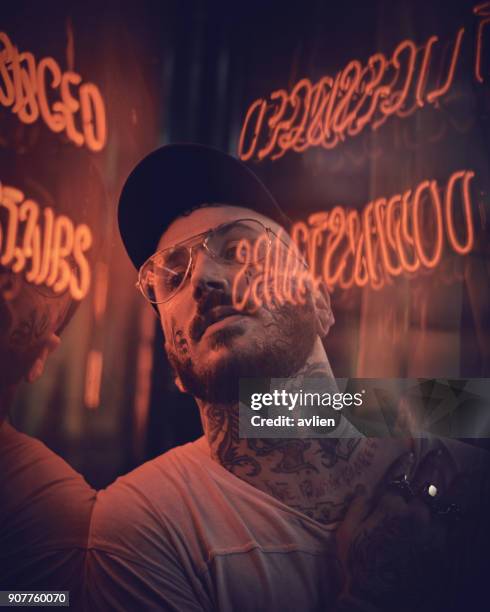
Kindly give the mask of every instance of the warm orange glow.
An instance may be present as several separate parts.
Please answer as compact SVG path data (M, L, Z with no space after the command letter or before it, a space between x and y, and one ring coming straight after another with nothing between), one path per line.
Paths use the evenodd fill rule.
M379 129L390 116L407 117L427 104L436 104L438 99L448 92L453 82L465 30L461 27L456 34L452 52L444 82L440 79L437 87L429 92L425 92L433 64L437 63L433 56L442 46L438 36L432 35L421 46L408 39L400 42L389 57L382 53L374 53L364 64L358 59L351 60L335 77L324 76L316 84L307 78L300 79L289 92L284 88L271 93L268 99L260 98L254 101L246 112L239 139L238 154L243 161L251 160L278 159L291 150L301 153L310 147L334 148L339 143L369 127L373 130ZM481 68L482 30L490 19L490 2L474 10L478 14L486 17L479 22L475 73L478 80L482 83ZM410 91L414 100L407 101Z
M422 265L427 268L433 268L437 265L441 258L443 245L443 230L442 207L436 181L424 181L418 185L415 191L412 202L413 212L413 234L416 253ZM423 235L420 212L421 200L421 195L424 190L429 190L434 212L434 217L436 230L432 257L427 256L423 242Z
M77 226L65 215L56 215L51 207L41 208L38 203L31 199L25 199L24 193L15 187L0 184L0 207L7 210L6 227L0 226L0 264L9 267L16 273L24 272L26 280L35 285L41 285L51 288L56 295L69 290L73 299L80 300L86 296L90 287L90 268L86 255L92 244L92 233L87 225L81 224Z
M301 261L300 255L291 242L291 248L286 248L284 243L285 233L280 231L270 248L267 235L252 243L247 239L242 239L237 247L237 261L243 265L235 276L232 286L232 298L234 307L240 311L245 309L252 311L265 305L271 307L288 302L292 304L305 303L305 297L308 280L312 277ZM294 230L296 240L300 240L300 235L309 231L307 227L302 228L297 224Z
M266 255L266 245L263 238L254 245L247 240L242 240L237 250L237 261L242 265L234 278L232 295L234 306L239 310L286 303L304 303L307 289L323 281L331 291L335 288L348 289L354 285L361 287L368 285L374 289L381 289L390 278L404 274L413 274L422 269L433 269L441 262L445 250L449 249L462 256L471 251L474 245L474 230L470 189L470 183L475 173L464 169L450 176L445 189L441 189L436 180L423 180L413 189L368 203L361 212L337 206L330 210L310 215L307 221L294 224L291 232L292 248L284 248L285 240L276 240ZM461 194L461 216L455 217L456 199L455 188L459 183ZM308 269L301 262L301 255L307 261ZM444 207L440 195L444 190ZM458 234L466 235L464 243Z
M86 369L85 388L84 399L86 407L93 410L97 408L100 403L100 392L103 367L103 356L101 352L97 350L91 350L88 355L87 360Z
M374 208L376 224L376 231L379 237L381 265L386 271L389 276L398 276L403 270L401 263L397 265L393 263L392 258L396 248L395 241L393 237L392 232L395 226L395 222L392 213L394 205L401 204L401 197L397 194L387 202L385 198L378 199L374 204Z
M452 85L457 61L460 52L461 44L464 32L464 28L461 28L457 34L449 67L448 73L445 84L439 88L427 94L427 101L431 104L435 102L440 97L446 94Z
M401 204L401 222L395 226L396 242L401 263L404 271L410 273L416 272L420 268L420 263L415 251L413 238L410 232L410 225L412 220L409 213L414 211L410 206L412 194L412 190L408 190L402 195Z
M474 71L476 80L482 84L484 80L482 73L481 60L482 62L483 32L484 28L490 23L490 2L486 2L474 7L473 12L479 17L483 17L479 22L478 26L476 43L475 66Z
M94 308L94 314L96 321L101 321L106 311L108 287L108 279L109 275L108 264L101 262L97 262L95 266L95 281L94 300L93 304Z
M145 442L145 435L147 430L148 412L150 400L151 388L151 376L153 361L153 346L155 330L155 317L153 313L150 309L143 308L140 317L140 336L137 361L136 382L136 389L134 403L134 434L133 439L135 455L139 456L143 453Z
M424 105L424 91L428 74L429 64L433 45L440 39L436 36L431 36L428 40L425 46L424 51L422 64L416 90L416 101L418 106L421 107Z
M41 118L51 131L56 133L65 132L69 140L78 146L84 146L93 151L99 151L104 148L107 138L107 125L104 101L98 88L93 83L83 83L80 75L72 71L63 72L54 58L46 57L37 61L31 52L19 52L5 32L0 32L0 42L3 48L0 54L0 104L11 109L21 122L31 124ZM50 103L50 99L56 91L58 100Z
M453 174L449 180L446 192L445 205L445 209L448 235L451 246L455 252L461 255L465 255L471 251L474 245L474 234L471 201L471 197L469 187L469 182L474 176L474 172L470 171L461 171ZM454 190L455 184L458 180L462 180L461 190L463 197L463 202L466 231L467 235L465 244L460 243L456 232L453 212Z
M237 262L243 264L239 271L235 276L232 286L232 298L234 306L239 311L244 310L248 303L250 298L250 288L248 278L248 273L250 269L252 261L252 244L246 239L242 239L237 246L236 253Z
M266 103L263 99L258 99L248 109L244 122L240 136L239 149L241 152L241 158L244 162L251 158L256 147L258 136L260 132L266 108ZM249 123L257 108L260 108L258 116L256 120L254 132L247 152L244 151L244 143Z

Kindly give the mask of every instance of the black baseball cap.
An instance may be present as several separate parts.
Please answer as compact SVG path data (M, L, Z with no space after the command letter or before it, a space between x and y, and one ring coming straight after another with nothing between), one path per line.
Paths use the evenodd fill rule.
M276 221L287 230L292 222L281 209L267 188L252 171L235 157L213 148L197 144L170 144L159 148L141 160L133 170L126 181L119 200L118 217L119 227L123 242L130 258L137 269L154 253L162 234L174 219L190 209L203 204L226 204L250 208Z

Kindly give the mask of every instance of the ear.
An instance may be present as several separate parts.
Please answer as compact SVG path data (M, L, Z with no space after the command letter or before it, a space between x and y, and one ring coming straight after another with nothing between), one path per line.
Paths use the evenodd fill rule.
M59 345L61 341L59 337L54 332L45 339L39 349L38 353L31 366L26 376L27 382L32 383L42 376L46 362L49 356Z
M315 310L317 323L317 332L321 338L324 338L328 333L331 327L335 322L335 321L331 307L330 295L324 280L319 280L314 284L313 295L313 302Z
M165 341L164 344L164 349L167 355L172 371L174 375L174 383L181 393L186 393L184 386L177 372L176 364L177 360L175 356L175 340L173 348L168 342L167 339L167 335L165 334L165 330L162 322L162 327L164 334ZM171 333L172 332L166 332Z
M174 383L179 390L179 391L183 393L187 393L179 376L177 374L174 379Z

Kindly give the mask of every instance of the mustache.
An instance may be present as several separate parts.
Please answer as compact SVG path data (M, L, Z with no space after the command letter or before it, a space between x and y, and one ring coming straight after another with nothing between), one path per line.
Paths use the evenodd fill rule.
M221 319L234 314L246 315L246 312L236 310L233 306L231 294L220 290L215 290L208 293L198 304L197 312L189 327L189 335L192 341L198 341L202 336L209 325Z

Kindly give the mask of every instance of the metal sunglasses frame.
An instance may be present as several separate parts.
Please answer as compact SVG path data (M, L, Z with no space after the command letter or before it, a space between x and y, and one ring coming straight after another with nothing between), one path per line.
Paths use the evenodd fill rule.
M193 265L194 248L199 247L203 247L212 259L221 260L221 258L211 250L208 246L209 239L216 233L224 227L248 221L261 225L268 237L268 248L272 247L272 236L280 240L289 249L291 246L279 238L275 232L270 228L257 219L249 218L244 218L222 223L216 227L191 237L172 246L155 252L143 263L138 272L138 279L135 285L140 291L146 300L152 304L161 304L169 302L180 290L184 285L189 276L190 271ZM175 249L180 246L185 246L189 252L189 262L186 269L181 283L175 291L168 298L158 301L151 300L146 294L142 282L142 274L143 270L150 260L163 252ZM309 267L302 257L300 259L305 267Z

